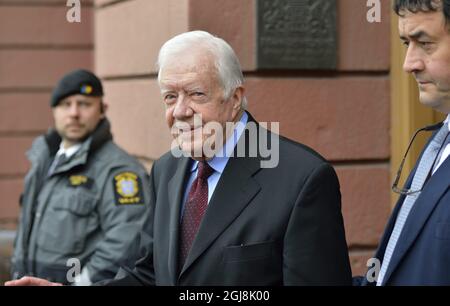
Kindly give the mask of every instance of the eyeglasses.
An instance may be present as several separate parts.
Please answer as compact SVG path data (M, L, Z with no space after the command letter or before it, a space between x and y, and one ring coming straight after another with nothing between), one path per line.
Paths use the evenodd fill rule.
M433 131L438 129L442 127L444 123L442 122L436 124L427 126L417 130L413 136L410 141L399 168L394 182L392 186L392 191L399 194L404 195L409 195L421 192L421 188L420 190L415 190L402 188L398 188L398 184L400 179L402 170L408 153L411 147L414 140L419 133L423 131Z

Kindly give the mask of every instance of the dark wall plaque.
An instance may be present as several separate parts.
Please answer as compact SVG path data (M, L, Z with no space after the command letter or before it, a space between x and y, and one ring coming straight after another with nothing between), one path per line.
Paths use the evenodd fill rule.
M336 0L257 0L257 20L258 24L257 43L257 67L261 69L268 69L273 68L278 69L336 69L337 59L336 6Z

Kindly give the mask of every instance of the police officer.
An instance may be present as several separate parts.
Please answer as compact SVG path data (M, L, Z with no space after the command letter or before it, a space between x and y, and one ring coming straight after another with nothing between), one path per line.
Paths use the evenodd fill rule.
M31 168L25 178L24 192L21 198L21 212L12 261L12 278L18 278L28 274L67 284L88 285L93 282L114 277L120 265L130 262L132 243L149 213L148 177L145 170L136 159L130 156L113 142L109 122L105 115L106 105L102 102L103 91L101 82L94 74L85 70L76 70L63 77L54 90L51 99L51 104L55 125L47 134L39 137L34 141L27 155L31 163Z

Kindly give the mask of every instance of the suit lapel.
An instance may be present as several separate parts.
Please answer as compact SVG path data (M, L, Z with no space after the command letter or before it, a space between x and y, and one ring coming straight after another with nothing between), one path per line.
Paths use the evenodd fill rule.
M168 183L168 196L170 213L169 229L170 227L169 242L169 272L173 283L175 286L178 275L178 244L179 226L181 203L183 196L186 176L190 163L190 158L182 157L178 163L177 169L175 173Z
M249 143L256 144L249 140L251 134L245 129L239 140L234 152L234 156L229 158L228 162L219 180L202 221L197 235L194 241L185 263L180 273L180 278L185 272L195 261L226 229L241 213L261 189L260 185L253 179L254 174L261 169L261 156L251 157ZM245 157L237 157L237 148L242 146L246 148L245 153ZM261 128L248 112L248 123L254 123L258 130ZM256 137L260 138L259 130ZM257 139L256 146L258 146L259 141ZM178 240L178 227L176 236ZM179 205L178 207L178 217L179 215ZM179 218L175 221L179 222Z
M410 212L400 236L384 279L384 284L388 281L393 272L408 251L414 243L419 235L440 199L448 188L450 181L449 177L450 169L450 158L449 157L429 179Z
M196 238L180 275L185 271L239 215L242 211L260 190L260 187L252 177L253 174L260 169L259 158L246 158L231 157L222 174L201 224Z
M214 241L239 215L260 190L259 184L253 179L253 175L260 170L261 156L250 157L249 144L256 145L249 140L250 134L248 130L244 130L235 148L233 157L230 157L216 187L200 226L197 236L194 241L190 252L180 274L180 277L192 264ZM244 157L237 157L237 147L246 148ZM252 117L248 112L248 123L256 124L256 128L260 128ZM259 137L259 132L256 136Z

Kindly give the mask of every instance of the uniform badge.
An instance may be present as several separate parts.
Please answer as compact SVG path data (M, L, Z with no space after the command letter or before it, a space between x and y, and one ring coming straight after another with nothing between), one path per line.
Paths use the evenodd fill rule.
M70 176L69 177L69 186L74 187L83 186L89 188L92 186L93 180L90 178L86 176L82 175L72 175Z
M116 205L142 204L144 204L144 201L142 189L142 184L140 179L138 175L132 172L124 172L115 176L113 180L115 197L116 201Z
M93 87L89 85L85 85L81 86L81 93L84 94L88 94L88 95L92 93L93 89Z

